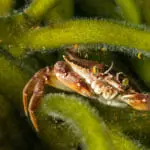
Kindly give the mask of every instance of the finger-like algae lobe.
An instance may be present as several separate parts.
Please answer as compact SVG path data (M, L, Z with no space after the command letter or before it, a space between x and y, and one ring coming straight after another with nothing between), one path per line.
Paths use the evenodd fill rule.
M73 148L77 147L80 143L84 148L90 149L92 150L94 145L94 149L119 149L123 147L123 148L127 150L132 148L133 149L138 149L131 141L122 134L121 137L119 134L115 133L115 129L113 126L111 130L107 128L102 118L98 117L97 111L93 109L89 104L79 97L72 95L68 96L64 94L50 94L43 98L42 100L40 110L38 111L38 115L39 125L41 125L41 136L46 137L48 141L49 145L53 145L53 147L57 146L58 142L62 147L61 148L64 146L68 147L64 149L68 149L69 146ZM68 125L69 130L73 130L70 136L71 136L70 139L64 138L63 139L59 136L57 135L63 135L64 133L60 130L64 129L66 131L66 135L69 131L64 126L65 124L69 124ZM54 133L46 129L54 128L54 123L56 127L60 132L61 133L58 132L55 139L52 139L51 134L53 135ZM44 128L48 125L47 124L42 122L46 122L50 124L49 128ZM68 141L66 146L62 144L67 142L65 141ZM118 144L120 140L122 144ZM116 130L119 132L118 128ZM56 129L53 130L56 132ZM45 118L42 117L45 116ZM127 143L125 144L122 143Z
M88 58L94 60L99 60L99 56L92 54L101 53L105 55L110 54L110 57L106 58L109 63L114 60L123 68L132 68L133 77L141 82L149 93L150 82L149 77L150 42L149 41L150 37L149 26L144 26L149 24L149 4L148 0L128 0L125 2L118 0L114 1L104 0L96 1L85 0L81 1L73 0L40 0L26 1L2 0L0 3L0 57L0 112L0 130L2 134L0 137L0 143L12 143L8 145L0 146L0 149L40 149L42 144L55 150L66 149L64 150L77 149L101 150L118 149L132 149L149 148L149 112L141 112L133 111L128 107L124 109L114 108L104 106L98 103L93 104L91 99L84 99L81 97L68 94L62 94L62 91L57 91L51 88L45 90L56 94L50 94L41 99L41 104L37 112L37 116L40 130L39 134L40 140L35 139L32 132L24 130L30 124L26 117L21 117L22 121L15 119L20 117L18 112L24 115L23 111L22 96L22 92L23 88L29 79L39 69L48 65L52 66L57 61L63 58L61 50L65 51L68 46L77 47L77 51L83 50ZM96 53L92 50L96 48ZM34 144L38 145L36 148Z

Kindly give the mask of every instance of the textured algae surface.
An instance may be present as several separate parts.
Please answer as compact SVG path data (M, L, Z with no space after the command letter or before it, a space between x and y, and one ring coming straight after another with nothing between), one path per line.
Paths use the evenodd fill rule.
M22 89L35 72L44 67L54 65L55 62L63 59L62 56L65 52L67 48L72 48L74 44L78 44L78 49L83 57L109 64L113 61L116 67L127 73L144 92L150 92L150 46L149 42L150 38L149 21L150 23L149 14L150 2L147 0L127 0L126 2L119 0L112 1L110 0L80 0L23 0L0 0L0 83L0 149L9 150L23 149L24 150L34 149L71 150L118 150L137 150L150 148L150 129L149 112L142 112L134 110L129 107L123 108L117 108L103 105L94 100L85 98L76 94L60 91L50 87L46 87L44 96L41 100L40 105L36 112L39 128L39 133L36 133L30 121L30 118L24 115L22 100Z

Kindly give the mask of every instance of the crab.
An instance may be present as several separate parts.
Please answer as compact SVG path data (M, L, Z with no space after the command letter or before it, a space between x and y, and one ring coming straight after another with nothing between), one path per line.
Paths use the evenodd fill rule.
M39 130L37 123L37 118L36 120L35 112L37 109L44 94L44 88L46 84L59 89L70 92L75 92L81 95L92 99L96 99L101 102L105 104L119 107L123 107L129 104L133 108L139 110L150 110L150 94L142 93L134 88L127 77L123 72L119 72L115 71L113 67L113 63L109 66L105 64L102 64L96 61L94 61L83 59L77 56L77 54L72 51L68 50L66 54L67 55L63 55L64 61L60 61L56 62L54 66L44 68L38 71L28 82L25 86L23 90L23 101L24 109L26 116L30 115L29 116L32 123L37 133Z

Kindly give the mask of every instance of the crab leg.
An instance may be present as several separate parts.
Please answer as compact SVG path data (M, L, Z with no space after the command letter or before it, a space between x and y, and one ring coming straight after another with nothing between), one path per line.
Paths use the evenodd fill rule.
M23 90L23 102L25 114L27 117L28 113L28 96L32 96L31 95L36 84L41 75L43 75L44 71L45 73L45 69L46 68L42 69L33 76L28 82L25 86Z
M28 95L31 95L32 91L32 90L34 87L36 82L35 81L35 80L30 79L26 85L23 90L23 104L26 117L28 114L28 110L27 112L28 106L28 98L27 100Z
M30 119L33 125L37 132L38 132L38 127L36 117L34 113L35 111L38 107L40 103L40 100L44 93L44 86L45 82L44 84L45 81L43 80L39 80L35 86L33 93L33 94L30 100L28 109L29 113Z
M33 76L26 85L23 90L23 102L25 114L28 115L28 111L32 123L36 130L37 132L38 130L38 128L36 118L34 112L38 107L40 102L40 100L44 93L44 88L45 84L48 84L56 88L63 89L67 91L72 91L64 85L59 81L58 80L55 75L53 69L51 67L47 67L43 69L42 69ZM28 97L31 96L30 102L28 107Z
M134 93L136 94L127 94L123 96L122 97L122 101L126 102L128 104L134 108L134 109L146 111L144 110L150 110L150 94L138 93Z
M79 58L73 51L67 51L66 53L68 54L65 56L63 56L66 62L68 62L68 65L71 61L72 62L75 64L79 64L82 66L80 67L89 68L95 65L100 64L96 61L92 61L84 59ZM102 63L100 67L103 67Z
M29 115L32 123L36 130L37 132L38 130L38 128L36 118L34 114L34 112L38 106L40 102L40 99L43 95L44 89L44 85L47 84L48 79L49 80L52 70L53 69L49 67L45 67L47 68L42 69L33 76L26 85L23 90L23 102L25 114L28 115L28 111L29 111ZM28 97L31 96L31 99L29 103L29 108L28 105ZM31 95L32 93L32 97Z

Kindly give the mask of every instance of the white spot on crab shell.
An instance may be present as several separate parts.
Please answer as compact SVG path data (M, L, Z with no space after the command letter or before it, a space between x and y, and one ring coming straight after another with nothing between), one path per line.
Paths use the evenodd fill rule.
M98 77L97 80L102 80L103 78L102 77Z
M77 83L77 86L80 87L82 85L79 83Z
M124 99L129 99L135 97L132 95L125 95L121 97Z
M107 101L107 105L111 105L112 102L111 101Z
M98 87L100 86L96 86L94 90L95 93L97 94L101 94L102 93L101 88Z
M146 99L142 99L142 102L146 103L148 101Z
M56 77L59 77L59 73L56 73Z
M43 77L45 80L46 82L48 79L48 77L47 76L43 76Z
M62 78L65 78L65 75L63 75Z
M93 81L91 85L92 89L95 89L96 85L96 81Z
M91 80L87 78L86 81L88 84L91 84Z
M50 71L49 67L47 66L46 68L46 72L49 73Z

